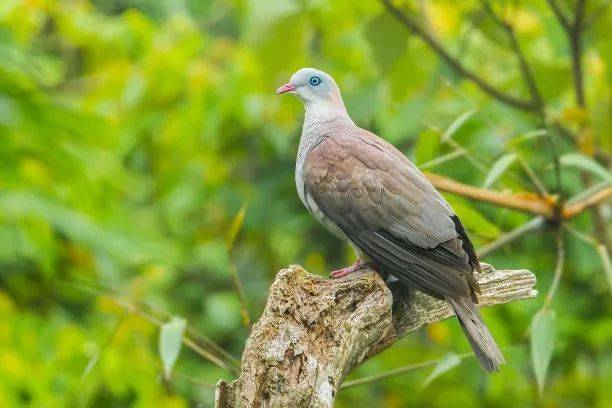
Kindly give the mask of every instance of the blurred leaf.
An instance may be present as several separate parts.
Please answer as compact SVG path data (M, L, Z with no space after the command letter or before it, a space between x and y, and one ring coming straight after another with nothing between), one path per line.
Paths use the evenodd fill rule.
M441 138L441 142L445 142L452 138L453 136L462 125L476 113L476 109L472 109L463 113L454 120L449 126Z
M503 155L496 160L487 174L484 181L483 186L487 188L494 184L508 168L516 159L517 157L516 153L510 153Z
M448 353L438 362L432 371L423 383L422 388L426 387L434 380L450 370L460 364L461 358L457 354L453 353Z
M426 129L419 136L418 140L416 144L415 153L415 162L420 165L426 162L436 159L439 152L440 146L440 137L439 133L434 131L430 129Z
M571 167L577 167L589 172L600 177L606 181L612 181L612 174L608 171L602 166L593 159L579 153L568 153L560 156L560 162L562 166Z
M428 161L419 165L420 170L430 169L434 168L447 162L463 156L467 153L465 149L456 149L451 152Z
M100 354L96 346L96 348L93 352L82 374L81 379L82 383L95 367L98 362L100 355Z
M235 241L235 239L243 225L248 205L245 201L236 215L232 220L228 232L226 236L226 247L228 252L231 252Z
M521 134L511 139L508 144L509 146L516 147L522 143L531 140L541 137L546 135L548 131L544 129L537 129L535 130L529 131Z
M494 43L500 46L506 48L510 46L507 33L504 30L498 23L491 18L481 18L478 25L479 31L483 33L485 37L492 41Z
M483 215L464 200L453 196L448 195L446 198L455 212L469 231L473 232L478 235L488 239L494 239L498 237L500 233L499 229L495 224L490 221Z
M171 321L162 325L160 330L159 345L159 353L162 361L164 372L164 377L168 380L170 379L173 366L177 360L182 346L183 337L186 327L186 320L179 317L173 317Z
M390 15L389 13L383 12L366 24L365 33L376 63L381 73L386 74L404 53L407 45L407 38L405 29L398 23L397 19Z
M589 114L587 110L579 107L566 107L561 113L561 118L564 122L575 125L583 125L588 118Z
M554 347L555 333L555 312L547 309L535 314L531 327L531 351L532 363L540 395L543 391L547 374Z
M605 244L596 244L596 250L600 258L602 265L608 284L610 292L612 293L612 264L609 253Z

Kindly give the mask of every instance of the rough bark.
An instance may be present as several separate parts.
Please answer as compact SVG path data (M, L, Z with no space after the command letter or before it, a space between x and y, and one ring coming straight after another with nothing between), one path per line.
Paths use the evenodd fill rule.
M294 265L279 272L271 288L266 307L259 321L254 325L245 347L242 358L241 373L238 379L230 383L221 380L216 386L215 406L221 408L250 407L332 407L337 392L344 378L361 363L388 347L407 334L429 324L452 316L453 312L446 302L437 300L419 292L406 289L397 284L388 284L373 270L366 270L339 280L329 280L309 273L299 266ZM482 264L483 273L476 276L481 288L478 305L483 306L505 303L536 296L535 276L527 270L494 270L490 265Z

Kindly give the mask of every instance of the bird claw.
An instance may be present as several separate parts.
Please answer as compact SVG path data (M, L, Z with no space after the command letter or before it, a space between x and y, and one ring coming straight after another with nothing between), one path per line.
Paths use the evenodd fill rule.
M338 279L344 277L361 269L364 264L358 259L352 265L336 270L332 271L330 274L331 279Z

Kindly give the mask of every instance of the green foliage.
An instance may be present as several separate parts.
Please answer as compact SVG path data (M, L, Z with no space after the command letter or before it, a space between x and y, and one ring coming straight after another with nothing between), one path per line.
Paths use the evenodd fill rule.
M167 317L181 315L190 323L185 333L213 350L217 344L238 358L248 334L242 323L261 312L275 271L296 262L322 274L352 261L351 251L323 230L302 207L294 190L293 169L303 107L295 100L274 97L273 90L301 66L317 66L335 75L349 110L360 125L377 132L428 169L472 185L490 184L501 190L530 193L534 187L519 166L506 163L512 153L529 165L551 192L556 189L549 142L538 118L493 100L448 68L424 43L392 19L376 1L264 1L6 0L0 2L0 313L0 406L211 406L215 381L231 376L186 346L172 365L172 352L158 350L159 327L141 313L141 299ZM568 237L565 273L551 308L556 311L554 352L542 396L537 396L545 359L535 361L537 379L531 375L529 350L505 351L508 362L500 375L488 376L469 357L421 390L427 372L419 371L339 392L337 406L447 406L449 400L458 406L607 406L612 399L612 324L609 256L598 243ZM585 190L580 173L586 170L598 180L609 179L608 169L593 158L595 150L611 152L612 43L609 27L612 7L602 8L606 0L588 1L583 64L588 109L576 108L567 39L545 2L498 2L494 10L514 23L517 36L553 118L582 136L577 148L556 134L552 136L562 158L563 188L568 197ZM501 90L527 98L520 71L502 31L480 12L480 1L453 1L408 2L411 10L450 53ZM451 319L412 336L358 368L355 378L469 349L457 322ZM484 259L501 268L529 268L537 274L540 293L546 293L554 270L555 246L551 233L538 230ZM478 248L528 221L527 215L447 195ZM522 343L534 312L542 303L537 299L485 310L485 318L501 347ZM73 282L96 282L119 290L127 300L121 304ZM589 236L594 229L587 212L572 221L574 228ZM171 379L161 384L159 375L173 365ZM535 347L542 356L551 351ZM243 301L235 293L241 286Z
M183 340L183 336L186 328L186 320L175 316L171 321L165 323L161 326L159 338L159 353L162 361L164 372L164 376L167 381L171 378L172 369L178 358L181 348Z
M556 316L554 312L546 309L534 316L531 327L531 346L533 367L538 385L538 389L541 394L544 390L544 386L548 370L554 347L555 331L555 324Z
M516 160L517 156L515 153L509 153L503 155L496 160L491 167L486 176L485 180L483 184L484 187L489 187L495 183L512 164Z
M423 388L426 387L433 381L448 371L459 365L461 361L460 357L454 353L448 353L438 362L432 371L429 375L425 380L423 384Z
M598 163L592 159L584 155L577 153L568 153L560 156L560 161L561 165L569 167L577 167L587 171L603 179L604 181L612 183L612 173L608 171L602 166Z

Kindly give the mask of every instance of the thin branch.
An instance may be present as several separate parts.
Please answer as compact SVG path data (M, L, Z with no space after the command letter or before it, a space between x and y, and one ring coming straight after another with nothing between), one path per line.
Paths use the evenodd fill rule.
M580 231L579 231L568 224L566 223L562 225L566 230L579 239L586 243L590 245L594 248L600 259L607 282L611 292L612 292L612 261L610 260L610 256L606 246L595 238L591 236L587 235Z
M477 252L479 259L483 258L492 252L504 246L528 233L540 229L545 223L545 217L539 216L534 218L526 223L511 231L501 236L496 240L480 248Z
M426 122L423 122L429 129L439 134L442 142L449 145L456 152L461 152L466 158L475 168L483 173L486 173L487 169L485 165L479 161L477 157L473 155L470 151L455 140L453 138L451 133L449 138L449 129L454 126L451 124L448 129L444 131L438 127ZM456 131L458 129L456 128L450 132Z
M525 100L506 93L495 87L472 71L465 67L456 57L452 56L434 36L423 28L414 20L392 4L391 0L381 0L386 9L402 23L408 30L422 39L448 66L461 76L469 80L479 87L485 93L501 102L518 109L530 112L538 112L538 106L531 101Z
M521 156L522 155L517 154L517 158L519 163L524 171L528 176L530 180L542 198L550 195L549 191L546 188L544 184L528 164Z
M602 183L570 199L565 207L558 207L558 197L551 195L546 195L542 197L537 196L533 193L510 194L477 187L459 182L455 180L430 172L424 172L427 178L437 189L471 199L488 203L502 207L542 216L548 219L559 220L568 220L593 207L612 196L612 186L606 183Z
M566 223L564 225L563 223L563 228L569 232L577 238L586 243L595 247L600 244L599 243L595 238L584 233L578 230L570 225Z
M540 311L542 311L548 308L555 296L559 286L562 274L563 274L565 259L565 249L563 237L563 231L560 227L556 231L557 253L557 257L554 275L553 280L545 298L544 302Z
M576 102L579 107L584 108L586 107L586 103L584 87L584 82L582 64L582 45L581 40L582 34L584 13L586 0L577 0L576 6L574 23L568 33L570 41L572 60L572 65Z
M608 187L604 189L599 191L598 191L582 200L567 206L563 209L562 214L564 219L569 219L583 212L587 209L600 203L607 199L612 197L612 187Z
M232 279L233 285L237 295L239 301L243 327L244 326L247 330L250 330L251 324L251 320L246 303L243 287L238 274L238 270L231 260L228 268Z
M174 367L172 371L172 378L180 378L199 386L202 386L209 389L214 389L215 385L202 380L185 373L178 369L179 368ZM140 360L147 364L160 370L163 370L163 365L158 362L149 360L149 359L139 356L138 356Z
M477 169L483 173L486 173L487 169L485 165L478 160L470 151L455 140L451 138L445 142L450 145L453 149L463 151L467 160Z
M459 157L464 156L466 152L465 149L458 149L451 152L437 157L424 163L419 165L419 168L423 170L433 168L452 160Z
M77 282L67 281L66 283L74 286L82 290L90 291L109 300L128 311L136 313L149 322L159 327L163 324L163 319L154 315L155 309L143 302L130 298L119 291L96 283ZM188 327L183 338L183 343L189 348L197 354L232 374L237 374L238 369L240 362L220 347L198 333L198 337L205 339L208 346L212 345L217 354L205 349L194 339L189 335L194 331ZM162 313L167 314L167 312Z
M435 359L437 360L432 360L406 365L380 373L344 382L339 389L344 389L362 385L395 376L403 374L423 368L435 365L444 360L442 359ZM455 355L461 360L463 360L475 357L472 352L468 352ZM502 347L503 352L504 351L523 348L520 344L515 346Z
M556 215L560 215L560 206L563 199L563 188L561 170L561 165L558 151L555 142L552 137L550 130L548 128L546 134L544 135L549 144L552 157L553 165L555 174L556 190L557 194L559 194L560 198L555 209Z
M566 205L569 206L575 204L580 201L583 201L587 199L591 196L598 193L603 190L607 189L608 187L612 187L612 181L607 180L598 183L586 189L567 200Z
M560 24L564 27L564 29L568 31L571 30L571 25L569 20L561 9L559 4L554 0L547 0L548 3Z
M344 389L362 385L373 382L379 381L391 377L407 373L416 370L438 364L443 359L436 359L407 365L376 374L344 382L339 389ZM474 354L470 352L457 355L462 360L474 356Z
M496 14L488 0L482 0L481 4L483 8L490 17L505 31L510 42L510 46L513 52L517 57L523 80L531 96L532 103L537 106L539 111L542 111L543 103L543 98L537 86L534 75L520 46L513 26L501 17Z
M231 255L235 240L244 222L248 205L248 200L242 206L232 221L226 239L226 250L229 261L230 259L228 268L239 302L243 325L248 330L250 330L251 320L242 284L239 277L237 268L231 260Z
M507 194L492 190L471 186L433 173L425 172L427 177L437 189L462 196L468 198L493 204L502 207L509 208L550 218L554 216L554 206L556 199L552 196L548 196L543 199L532 193L520 194Z

